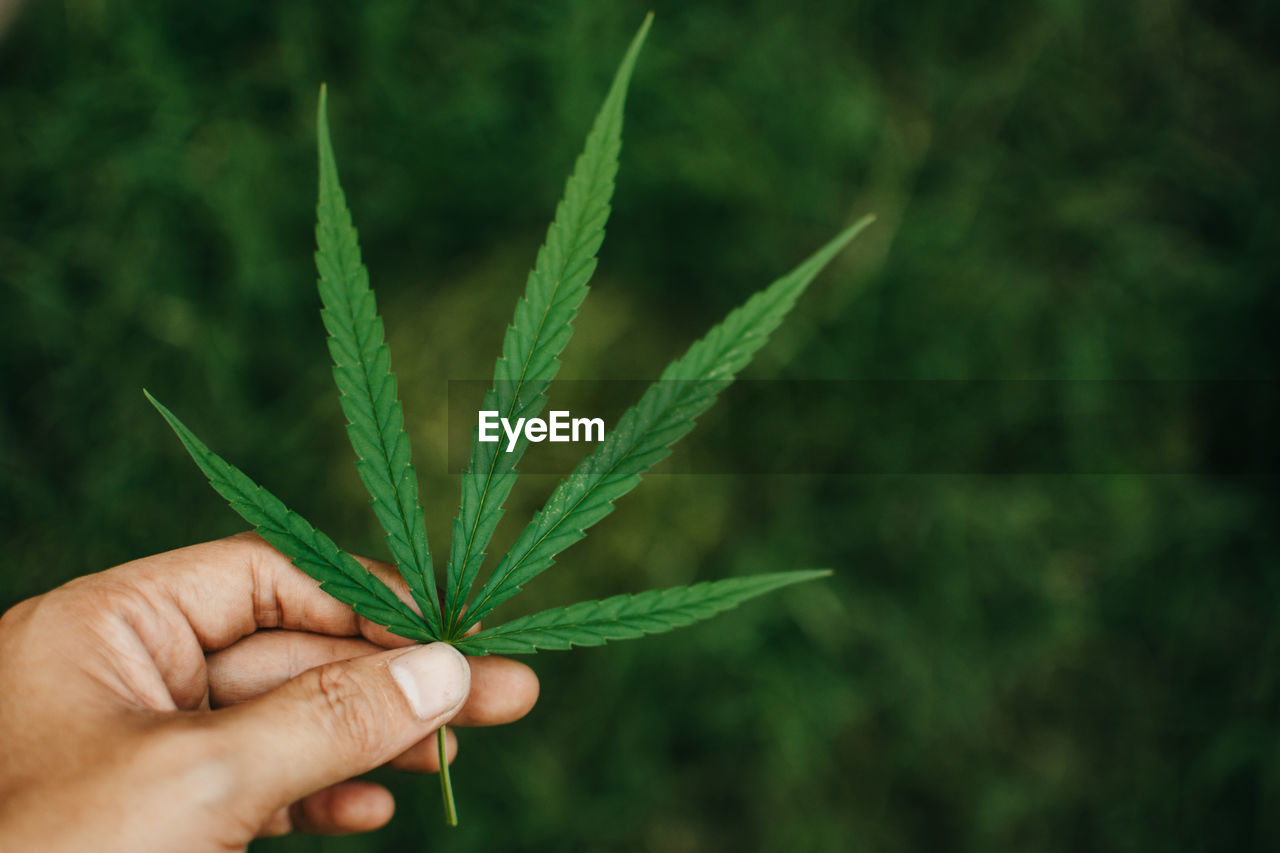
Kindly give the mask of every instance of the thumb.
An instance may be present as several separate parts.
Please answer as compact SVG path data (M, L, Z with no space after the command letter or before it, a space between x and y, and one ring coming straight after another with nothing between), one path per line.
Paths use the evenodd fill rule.
M374 654L313 668L260 698L216 713L218 734L237 769L241 790L258 804L274 809L320 789L372 769L394 758L449 720L464 703L470 688L470 670L465 658L449 644L435 643Z

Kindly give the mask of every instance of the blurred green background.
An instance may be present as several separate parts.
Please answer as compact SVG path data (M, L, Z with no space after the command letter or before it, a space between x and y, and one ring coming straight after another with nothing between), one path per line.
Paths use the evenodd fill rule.
M544 696L528 719L504 729L463 732L455 775L463 826L443 828L436 780L387 775L401 804L391 827L362 838L262 842L261 851L522 850L1235 850L1280 848L1280 644L1274 476L1215 476L1208 454L1235 446L1240 424L1191 393L1152 444L1158 461L1122 475L655 476L503 613L508 616L579 598L765 570L831 565L837 576L750 605L716 622L638 643L534 657ZM145 384L212 444L351 549L385 555L353 469L329 375L312 269L315 93L328 80L338 157L389 330L436 550L444 550L459 483L445 468L446 380L484 378L560 190L617 60L649 4L583 2L155 3L33 2L0 41L0 277L3 281L0 534L7 545L0 609L84 572L241 529L140 394ZM649 377L733 305L868 210L881 220L825 274L747 375L757 379L1271 379L1274 375L1280 227L1277 168L1280 8L1267 2L662 2L632 87L614 219L562 376L579 379ZM1006 451L1010 414L960 408L945 415L960 469ZM529 476L518 485L498 545L539 505L555 478ZM829 441L872 413L834 404L829 421L803 426ZM1071 435L1079 459L1110 458L1105 436ZM1069 424L1073 384L1055 400ZM771 432L737 431L743 449Z

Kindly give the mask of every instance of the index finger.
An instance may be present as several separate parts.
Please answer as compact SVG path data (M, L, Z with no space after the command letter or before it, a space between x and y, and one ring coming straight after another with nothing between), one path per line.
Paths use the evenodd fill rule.
M320 584L292 564L290 560L254 533L242 533L223 539L182 548L127 563L81 581L131 587L153 606L170 603L189 625L205 652L219 650L262 628L282 628L336 636L360 636L385 648L413 645L413 641L388 632L320 589ZM418 609L401 577L391 565L359 557L356 558L417 613Z

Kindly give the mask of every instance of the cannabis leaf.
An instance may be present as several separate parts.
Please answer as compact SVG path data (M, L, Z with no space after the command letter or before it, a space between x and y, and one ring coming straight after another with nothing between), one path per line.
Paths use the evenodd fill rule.
M326 90L322 85L318 109L319 195L316 226L318 287L324 307L320 315L329 334L328 347L334 362L333 374L348 423L347 434L357 457L356 469L371 498L373 510L385 532L389 549L434 638L443 636L424 516L418 501L418 483L410 458L410 448L383 326L362 260L356 231L341 188L328 127Z
M873 220L866 216L837 236L794 270L748 300L665 370L661 378L649 387L636 405L624 413L617 426L553 493L542 510L535 515L481 589L462 622L464 628L474 624L552 564L556 555L585 536L585 530L612 512L613 502L640 483L641 474L668 455L672 444L693 429L695 418L711 406L793 307L797 298L832 258Z
M497 411L507 419L537 417L546 403L545 389L561 367L558 357L572 336L572 323L587 292L608 217L618 164L626 93L634 65L652 20L650 13L635 36L621 64L579 156L528 279L524 296L517 302L514 318L504 337L502 352L495 365L493 387L485 395L482 410ZM503 514L503 505L517 477L516 467L528 443L522 437L512 452L501 451L498 444L473 441L470 464L462 476L462 500L455 522L446 577L445 623L452 630L483 562L486 548Z
M410 608L381 581L349 554L339 549L331 539L289 509L276 497L208 448L168 409L144 390L146 397L167 421L216 491L270 544L290 558L297 567L320 583L323 590L365 617L404 637L423 642L433 639Z
M712 617L749 599L789 585L830 575L829 570L803 570L754 575L632 594L622 594L598 601L589 601L539 612L469 636L455 643L459 650L471 655L535 653L539 649L568 649L572 646L600 646L611 640L629 639L670 630Z
M261 535L331 595L395 633L419 641L443 640L470 654L523 653L592 645L666 631L706 618L778 588L830 574L814 570L756 575L584 602L533 614L465 637L464 632L552 564L556 556L612 511L614 501L632 489L747 365L819 272L872 220L868 216L842 232L794 270L750 298L673 363L552 495L502 558L469 607L466 603L517 474L516 467L527 444L523 436L510 454L474 435L446 570L443 606L437 598L434 572L410 449L385 336L338 173L328 127L326 91L322 86L317 114L319 169L315 261L333 372L359 472L398 568L421 615L353 557L204 444L164 406L147 394L214 487ZM483 407L509 419L533 418L542 411L603 241L618 164L625 97L635 62L652 20L648 15L630 44L574 168L505 337ZM457 824L442 727L437 735L446 819Z

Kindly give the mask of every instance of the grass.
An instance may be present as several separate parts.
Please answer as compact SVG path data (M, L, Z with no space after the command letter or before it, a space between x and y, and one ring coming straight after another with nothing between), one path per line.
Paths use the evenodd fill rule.
M1212 476L1212 448L1236 448L1251 432L1186 386L1151 449L1180 476L919 476L707 477L655 476L574 557L603 571L548 573L521 608L692 581L713 565L765 572L790 548L822 546L813 561L838 569L826 590L795 591L794 612L735 621L708 649L717 666L680 655L675 638L536 661L545 691L528 721L461 742L461 762L502 772L455 779L468 810L453 849L503 849L517 835L528 849L844 849L853 838L869 849L1266 849L1277 844L1274 709L1274 493L1267 479ZM157 11L32 4L0 47L0 113L24 118L0 124L0 271L5 286L0 518L10 550L0 606L86 571L239 527L191 476L136 387L192 388L166 401L248 470L268 472L286 503L326 491L311 520L367 552L381 547L332 410L308 268L313 208L294 190L311 184L314 83L323 78L344 95L334 123L355 129L343 173L380 292L422 476L444 476L444 376L464 378L490 358L579 140L559 131L590 116L614 58L573 49L628 28L646 7L572 2L419 8L383 3L338 11L290 2ZM874 208L881 219L859 250L830 272L844 283L815 292L759 364L757 377L897 379L927 400L934 378L1222 378L1272 375L1277 185L1272 12L1258 6L1205 12L1181 2L1150 10L1102 2L1037 7L997 5L714 4L656 9L663 26L633 96L622 175L608 247L609 281L587 303L565 367L605 365L618 378L649 375L736 301L723 283L757 281L821 241L831 223ZM440 833L432 780L392 779L403 806L394 829L368 838L272 841L262 850L397 850ZM987 412L956 408L944 419L958 459L981 463L1008 451L1017 427L1075 411L1068 384L1040 408L1010 411L1000 432ZM894 450L891 415L879 431L862 411L832 410L870 455ZM512 491L509 513L526 518L554 483L532 479ZM429 519L451 517L456 489L422 494ZM1087 461L1115 450L1107 434L1085 434L1074 452ZM654 711L653 697L674 697L681 714ZM1117 428L1143 420L1119 400ZM491 549L504 549L518 531L501 528Z

